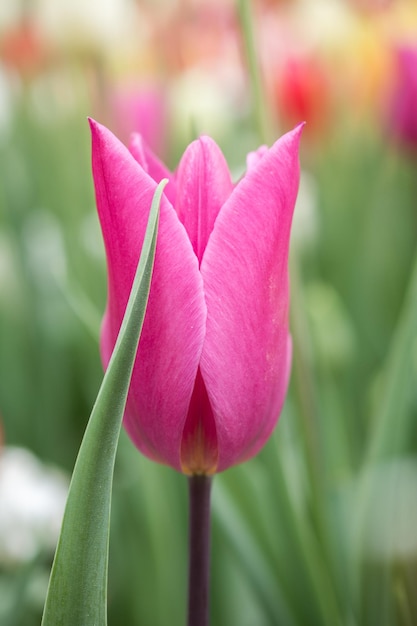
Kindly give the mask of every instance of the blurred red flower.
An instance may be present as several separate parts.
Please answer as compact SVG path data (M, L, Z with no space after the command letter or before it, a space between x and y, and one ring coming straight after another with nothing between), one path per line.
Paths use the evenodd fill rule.
M285 62L277 79L274 97L281 118L283 126L293 126L300 120L307 121L306 132L313 133L323 130L329 118L330 90L329 83L324 66L319 59L309 56L290 56Z

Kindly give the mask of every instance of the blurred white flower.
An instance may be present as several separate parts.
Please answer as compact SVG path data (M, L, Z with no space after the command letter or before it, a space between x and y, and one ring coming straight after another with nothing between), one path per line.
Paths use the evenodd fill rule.
M57 542L67 495L69 480L62 472L45 466L29 451L21 448L5 447L0 451L0 564L19 563L31 560L41 550L53 550Z
M198 67L193 67L183 73L173 85L171 91L171 103L172 118L175 122L178 138L188 141L195 136L195 132L207 134L217 138L225 134L235 120L236 114L235 102L237 98L237 94L241 92L240 76L226 69L223 76Z
M357 21L353 13L347 3L342 0L333 0L330 2L327 0L302 0L294 6L293 16L298 36L305 46L320 47L334 46L338 47L349 39L355 31L357 27Z
M136 23L135 17L136 13L134 4L128 0L91 0L87 3L83 0L74 0L70 2L58 2L54 0L37 0L37 19L43 30L50 40L60 43L76 40L89 45L90 47L115 45L123 41L126 36L131 36L133 27Z

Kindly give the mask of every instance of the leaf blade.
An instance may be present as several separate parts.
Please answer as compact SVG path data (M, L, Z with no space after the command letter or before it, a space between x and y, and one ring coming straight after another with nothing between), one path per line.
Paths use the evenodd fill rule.
M163 189L167 181L163 179L156 189L153 199L143 246L129 300L115 347L90 417L73 472L62 528L52 569L42 622L42 626L101 626L106 624L108 546L109 534L112 480L118 440L132 372L150 288L155 253L160 203Z

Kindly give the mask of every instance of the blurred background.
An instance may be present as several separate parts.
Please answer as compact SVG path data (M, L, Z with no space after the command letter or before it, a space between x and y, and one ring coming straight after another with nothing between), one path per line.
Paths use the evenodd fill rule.
M213 491L212 623L218 626L411 626L417 623L417 12L415 0L254 0L249 4L263 93L256 105L238 5L231 0L13 0L0 4L0 626L30 626L39 624L70 474L102 376L98 347L99 326L106 299L106 269L92 186L88 114L109 127L125 142L133 129L142 133L151 148L174 169L187 143L200 133L209 133L223 149L236 180L244 170L246 153L306 120L301 156L302 178L292 238L291 278L294 360L290 391L280 422L271 440L256 459L216 477ZM184 477L142 458L122 432L114 480L109 579L109 625L180 626L185 618L187 530L187 487Z

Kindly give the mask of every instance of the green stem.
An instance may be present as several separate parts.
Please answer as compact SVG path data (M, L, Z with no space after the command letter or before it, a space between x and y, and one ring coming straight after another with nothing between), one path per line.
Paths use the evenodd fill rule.
M256 51L254 32L253 25L254 21L250 6L250 0L238 0L239 13L249 74L252 98L253 98L253 109L254 123L262 143L268 143L268 125L267 114L259 64Z

